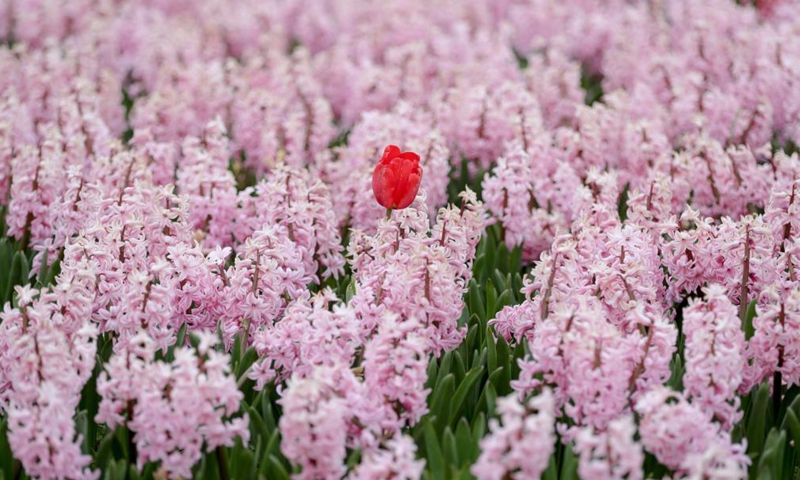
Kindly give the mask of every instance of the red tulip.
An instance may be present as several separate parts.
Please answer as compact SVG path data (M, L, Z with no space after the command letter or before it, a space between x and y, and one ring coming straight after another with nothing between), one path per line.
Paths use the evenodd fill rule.
M420 156L413 152L401 152L397 146L389 145L385 150L380 161L376 166L373 175L372 183L374 195L378 203L389 210L406 208L411 204L418 192L422 175L422 169L419 164Z

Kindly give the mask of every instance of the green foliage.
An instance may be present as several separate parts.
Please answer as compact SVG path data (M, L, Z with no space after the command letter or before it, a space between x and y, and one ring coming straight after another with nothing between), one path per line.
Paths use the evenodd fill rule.
M590 106L603 99L602 78L599 74L592 72L584 65L581 72L581 87L586 92L585 97L585 103Z
M503 307L521 302L522 279L521 252L519 248L509 251L500 240L499 228L490 228L478 248L473 271L474 278L470 281L461 323L468 330L465 339L457 349L443 354L441 358L431 360L428 370L429 377L427 387L432 389L428 399L430 411L413 430L413 435L426 461L425 479L461 479L473 478L469 471L470 466L476 461L480 452L479 442L487 430L487 419L494 415L497 397L511 393L510 381L518 376L519 370L517 362L525 353L524 345L509 345L502 337L497 338L488 323Z
M512 52L514 56L517 61L518 66L520 70L524 70L528 68L530 62L528 58L521 53L516 49L512 47Z
M463 157L459 168L452 168L450 174L450 181L448 184L448 201L456 205L461 205L459 194L464 191L467 187L478 194L479 199L482 191L482 182L487 172L482 170L473 175L469 168L470 160Z

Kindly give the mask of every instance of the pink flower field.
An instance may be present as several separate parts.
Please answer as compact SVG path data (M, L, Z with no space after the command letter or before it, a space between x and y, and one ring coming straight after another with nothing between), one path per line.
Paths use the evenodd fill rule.
M800 0L0 0L0 480L46 479L465 480L800 479Z

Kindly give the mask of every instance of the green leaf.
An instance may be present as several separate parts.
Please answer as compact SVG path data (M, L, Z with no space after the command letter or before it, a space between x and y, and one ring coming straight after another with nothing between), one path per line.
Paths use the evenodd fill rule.
M128 461L124 459L120 459L113 462L113 475L111 478L114 480L126 480L129 473L128 468Z
M5 220L7 212L7 208L4 204L4 206L0 206L0 237L5 237L7 232L7 224Z
M19 285L25 285L29 283L30 264L28 258L22 251L16 253L20 256L20 268L18 282Z
M450 427L448 425L444 430L442 437L442 444L448 464L457 466L460 465L458 448L457 449L456 439Z
M564 454L560 476L560 480L578 480L577 469L578 465L578 461L570 445L567 445L564 450Z
M238 440L237 443L231 451L229 466L231 478L238 479L254 478L257 474L255 457L252 451L244 447Z
M345 292L345 303L349 303L351 299L355 296L356 292L356 282L355 278L353 278L348 285Z
M111 461L106 468L105 471L104 479L109 480L124 480L127 474L127 466L123 459L118 461Z
M140 477L143 479L152 479L155 471L156 469L156 464L152 463L153 462L148 462L144 467L142 473Z
M128 471L127 480L140 480L143 478L142 477L139 473L135 465L129 463L128 467Z
M47 270L43 283L45 286L54 284L57 277L61 270L61 259L56 259L50 266Z
M476 314L481 321L482 324L485 324L487 319L486 312L479 286L474 279L470 281L468 293L468 305L471 313Z
M102 364L98 362L95 367L89 380L84 386L81 393L79 408L86 416L86 431L84 432L84 442L89 449L83 453L88 453L97 446L97 424L93 420L96 416L98 412L100 397L97 391L97 378L102 368Z
M434 396L431 402L431 412L436 418L437 425L441 430L450 417L451 402L454 392L455 378L453 374L448 374L437 388L434 392Z
M800 386L796 385L793 385L786 389L783 399L781 403L780 413L777 417L782 420L781 429L786 430L786 422L785 415L788 410L793 410L796 417L800 418Z
M220 467L217 460L216 452L212 451L205 455L203 457L204 462L201 463L201 471L204 479L209 480L221 480L219 475Z
M516 246L511 252L509 260L509 273L514 272L518 272L521 268L522 250L521 246Z
M472 428L472 437L475 442L479 442L485 435L486 429L487 424L486 417L483 412L479 412L473 421Z
M476 368L478 366L486 366L487 364L487 358L488 352L486 347L482 347L482 350L480 354L476 353L475 351L476 360L473 365L473 368Z
M22 283L26 283L28 270L27 259L23 252L17 251L13 257L8 277L8 281L6 285L6 291L4 297L7 301L11 300L13 295L14 287L15 286ZM22 281L19 279L25 279Z
M501 311L505 307L512 304L513 296L511 289L505 289L500 295L497 300L496 306L496 310L495 314Z
M477 381L482 375L484 370L482 366L470 371L458 387L452 399L452 404L451 415L448 420L448 424L451 424L459 415L465 399L472 389Z
M754 333L753 320L756 314L756 309L757 299L755 299L750 302L746 311L745 320L743 327L744 332L746 340L750 340Z
M509 252L503 240L497 239L501 242L497 250L497 258L494 264L495 268L494 271L497 272L499 268L506 270L508 270L509 260ZM505 289L502 282L494 285L496 285L500 291Z
M771 429L767 438L763 452L758 461L758 465L757 470L758 474L756 478L763 478L768 473L773 478L779 479L783 478L783 465L786 440L786 432L782 431L778 432L776 428Z
M484 391L486 394L486 400L487 410L490 415L494 415L497 396L497 394L494 387L491 383L487 383Z
M488 332L486 341L487 355L487 361L488 371L493 372L497 369L498 365L498 356L496 344L496 340L492 333Z
M6 238L0 240L0 272L10 272L12 262L14 255L14 248ZM0 296L0 304L6 304L4 303L11 299L7 296L8 286L11 281L10 275L0 274Z
M0 418L0 470L7 479L14 479L13 471L14 459L7 439L8 421L8 417Z
M119 426L114 430L114 435L117 441L117 445L121 448L123 455L126 459L130 459L129 444L129 430L125 427Z
M487 383L495 387L495 391L500 382L500 380L503 376L504 371L504 367L498 366L494 371L490 373Z
M236 378L238 378L238 366L240 362L242 355L242 343L243 333L235 336L231 352L231 358L233 365L233 370Z
M478 325L473 325L469 327L468 332L466 338L465 344L468 350L473 350L477 348L475 344L478 333Z
M498 362L503 369L500 375L499 382L495 386L497 389L499 395L506 395L511 392L510 381L511 383L510 370L511 356L509 347L504 337L500 336L497 339L497 352Z
M81 440L81 449L83 454L89 454L90 450L88 426L89 422L86 410L82 410L76 415L75 419L76 433L80 436Z
M425 386L431 389L435 386L438 376L438 361L433 357L429 362L427 372L427 380Z
M474 480L475 478L471 473L469 469L469 466L466 466L459 472L458 477L457 475L458 480Z
M276 423L273 407L268 397L268 395L264 394L261 399L261 417L264 421L269 431L273 431L277 430L277 421Z
M494 318L496 311L497 292L491 280L488 280L485 284L486 299L485 303L486 307L486 319Z
M258 434L263 440L265 442L269 441L270 435L266 425L261 416L252 406L248 407L249 418L251 427L254 434Z
M239 379L255 362L258 358L258 354L254 347L250 347L245 351L241 360L237 363L236 369L235 378Z
M48 250L44 250L40 263L40 266L38 278L38 282L43 285L48 271L47 265L48 255Z
M795 414L792 410L787 410L785 418L784 416L784 421L792 437L794 445L795 453L796 457L800 458L800 422Z
M496 258L498 250L494 235L489 234L484 237L486 242L485 259L485 268L480 272L478 272L482 281L481 283L485 283L489 272L492 271L497 263Z
M671 373L670 379L667 383L672 389L678 391L682 390L682 385L683 371L682 360L680 355L674 355L670 363Z
M112 462L103 470L104 474L103 475L103 479L106 480L110 480L114 478L113 470L115 467L113 462Z
M439 366L436 381L434 384L434 390L436 390L441 384L445 377L451 373L452 353L447 351L442 357Z
M518 360L524 357L525 353L525 342L524 339L522 343L517 344L513 350L513 360L510 364L510 378L518 378L521 370Z
M554 455L551 454L549 461L548 468L543 472L542 476L542 480L558 480L558 466Z
M61 273L61 259L57 258L50 266L47 270L47 275L45 275L44 282L45 285L50 285L54 284L59 273Z
M458 422L455 433L455 439L457 448L459 452L459 458L461 462L461 465L473 463L477 458L473 456L473 452L477 450L478 448L477 442L473 440L467 420L462 417Z
M105 469L111 456L112 450L112 446L115 436L114 431L108 431L101 441L94 456L94 466L102 470Z
M455 350L453 353L453 366L451 371L455 375L457 383L463 381L466 375L466 368L461 354L459 350Z
M175 343L169 347L165 356L165 360L168 362L172 362L174 359L174 354L175 350L184 346L187 332L187 325L185 322L178 330Z
M425 419L423 428L426 452L427 452L427 465L431 472L435 480L445 480L445 465L443 455L435 431L431 422Z
M483 280L484 273L487 269L487 261L485 253L478 253L475 258L473 266L473 274L474 278L482 282Z
M345 463L350 470L360 463L361 457L361 448L352 451L348 456Z
M748 440L748 447L747 452L753 459L758 458L764 447L764 439L766 430L767 416L767 411L769 400L769 383L763 382L755 393L755 396L747 425L746 436Z
M499 269L495 269L493 274L492 281L496 287L498 291L503 292L508 289L509 285L507 283L506 278L503 273ZM497 306L497 311L499 311L501 307Z
M628 217L628 212L627 214L628 207L628 203L630 183L627 183L624 188L619 197L618 208L618 213L620 221L624 222Z

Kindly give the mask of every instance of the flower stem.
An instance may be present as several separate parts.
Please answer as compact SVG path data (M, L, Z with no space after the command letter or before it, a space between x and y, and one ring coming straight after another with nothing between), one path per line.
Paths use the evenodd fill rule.
M229 480L230 478L226 456L222 446L218 446L215 451L218 465L219 475L220 480Z
M386 213L386 219L389 220L391 219L391 217L393 209L389 208L387 208Z
M781 407L782 393L782 374L780 370L776 370L773 375L773 409L774 421L777 425Z

